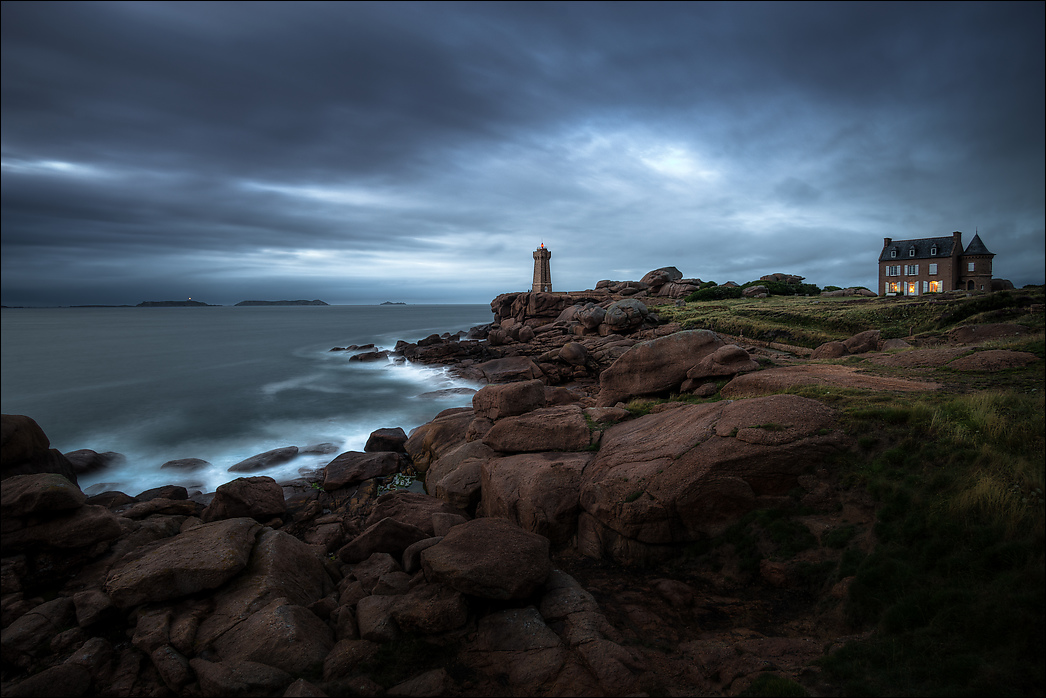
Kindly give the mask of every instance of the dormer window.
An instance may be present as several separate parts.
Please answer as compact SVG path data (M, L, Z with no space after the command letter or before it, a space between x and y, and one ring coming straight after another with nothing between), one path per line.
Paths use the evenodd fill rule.
M916 253L916 251L914 247L911 247L909 250L909 256L911 257L915 257Z
M890 255L891 253L891 258L896 258L897 254L897 250L896 249L892 249Z
M935 245L931 247L930 251L930 255L935 257L937 253L937 249L936 245Z

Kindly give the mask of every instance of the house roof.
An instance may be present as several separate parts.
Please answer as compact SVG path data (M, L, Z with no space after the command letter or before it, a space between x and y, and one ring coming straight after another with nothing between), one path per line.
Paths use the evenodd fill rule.
M985 246L979 237L979 234L975 234L974 238L970 242L963 254L968 255L994 255Z
M906 240L894 240L884 247L879 258L880 263L894 261L899 263L903 260L916 259L933 259L952 256L955 238L951 236L939 237ZM897 256L891 256L891 251L895 251ZM910 253L912 249L916 250L914 256ZM930 253L936 247L935 254Z

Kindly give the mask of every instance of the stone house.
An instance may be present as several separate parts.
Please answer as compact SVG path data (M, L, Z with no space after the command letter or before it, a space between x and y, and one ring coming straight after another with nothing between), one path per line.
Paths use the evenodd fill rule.
M962 233L956 230L951 236L905 240L896 240L886 237L879 260L879 291L884 295L918 295L956 290L969 290L990 291L992 287L992 260L995 255L988 250L977 233L964 251L962 244Z

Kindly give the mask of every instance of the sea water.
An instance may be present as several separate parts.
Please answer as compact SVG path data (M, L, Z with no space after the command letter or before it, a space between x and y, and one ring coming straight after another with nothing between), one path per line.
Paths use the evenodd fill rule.
M444 368L389 361L369 363L348 360L353 352L330 352L331 348L372 343L391 350L397 340L416 341L430 334L465 330L492 320L488 305L387 305L379 306L315 306L2 309L2 377L0 403L3 413L29 415L41 426L55 448L64 453L82 448L125 455L125 463L79 477L80 487L91 493L111 489L133 494L164 484L179 484L206 492L245 473L229 473L228 468L246 458L276 448L331 443L338 449L329 455L301 455L287 464L249 474L288 480L323 466L342 451L362 451L369 433L381 427L401 427L408 432L444 409L472 404L468 391L447 389L481 387L451 376ZM187 474L159 467L168 460L199 457L212 465Z

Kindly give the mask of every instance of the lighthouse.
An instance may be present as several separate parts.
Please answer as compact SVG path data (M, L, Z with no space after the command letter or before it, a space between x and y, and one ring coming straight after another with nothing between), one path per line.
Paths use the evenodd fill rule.
M552 292L552 286L549 259L550 261L551 253L542 242L539 247L533 252L534 264L534 270L532 291Z

